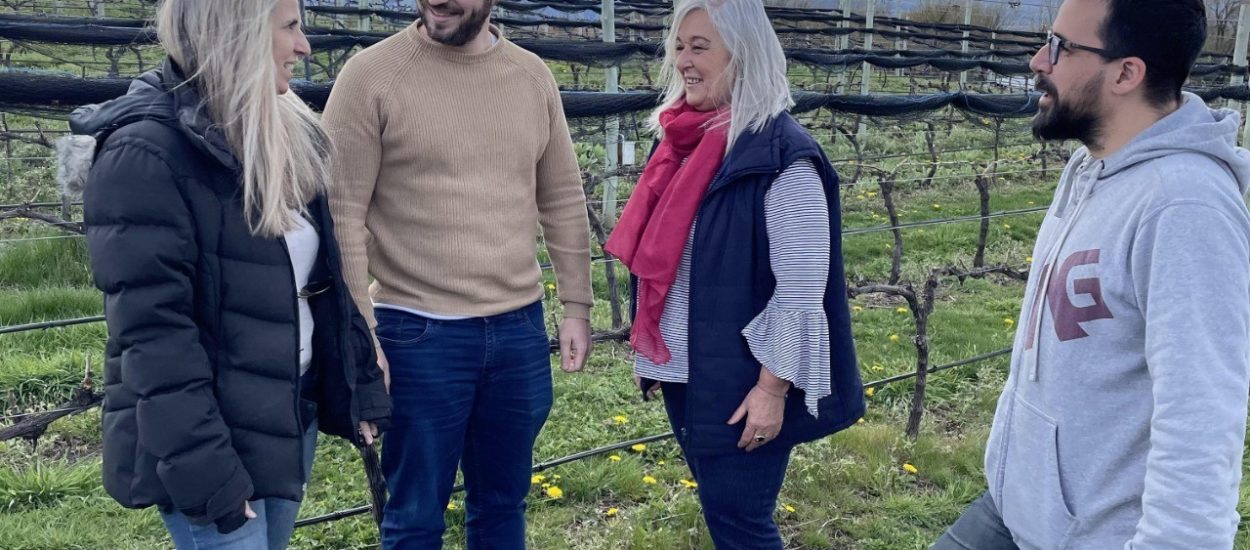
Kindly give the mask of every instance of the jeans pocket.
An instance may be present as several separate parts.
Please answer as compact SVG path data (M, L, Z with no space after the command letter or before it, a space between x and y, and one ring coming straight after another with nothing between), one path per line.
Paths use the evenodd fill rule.
M543 306L541 302L534 305L528 306L525 309L526 316L528 323L528 327L533 330L536 334L540 334L545 337L550 337L545 323Z
M1072 512L1064 493L1058 450L1058 424L1026 402L1017 398L1015 404L1005 451L1000 508L1004 524L1013 534L1039 548L1058 549L1065 548L1079 522Z
M383 309L378 309L376 314L377 324L375 331L378 340L389 345L394 345L398 346L419 344L429 338L437 325L437 321L406 312Z

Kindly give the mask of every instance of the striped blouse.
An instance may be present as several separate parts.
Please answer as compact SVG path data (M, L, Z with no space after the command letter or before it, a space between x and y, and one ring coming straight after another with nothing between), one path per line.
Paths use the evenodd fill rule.
M830 339L828 321L823 308L824 294L830 267L830 241L829 214L822 181L810 160L800 160L791 165L779 175L765 195L765 218L772 268L777 284L767 307L741 331L752 353L773 375L788 381L805 392L805 404L810 414L817 415L817 401L830 394ZM686 243L675 279L666 298L665 308L660 320L660 332L673 357L667 364L657 365L641 354L635 356L635 371L639 376L665 382L684 383L688 381L689 360L687 335L689 316L691 256L696 219Z

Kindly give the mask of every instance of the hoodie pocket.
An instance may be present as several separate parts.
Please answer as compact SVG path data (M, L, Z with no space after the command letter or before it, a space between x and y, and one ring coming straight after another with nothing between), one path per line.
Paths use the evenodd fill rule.
M1062 488L1058 455L1057 424L1027 403L1017 397L1005 452L998 504L1004 523L1017 539L1031 546L1047 549L1067 548L1072 533L1079 523L1069 507Z

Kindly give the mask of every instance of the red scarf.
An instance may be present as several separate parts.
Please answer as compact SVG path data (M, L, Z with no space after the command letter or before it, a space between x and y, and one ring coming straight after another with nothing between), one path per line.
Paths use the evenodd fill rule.
M639 280L636 301L637 312L632 327L631 346L657 365L669 363L671 355L659 331L659 322L699 205L713 178L722 164L727 146L727 131L723 125L708 129L708 125L719 111L696 111L683 101L659 115L663 138L647 165L604 249L621 260Z

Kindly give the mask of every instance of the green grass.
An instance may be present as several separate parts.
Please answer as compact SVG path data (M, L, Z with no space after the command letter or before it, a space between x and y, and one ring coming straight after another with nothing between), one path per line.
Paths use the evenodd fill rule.
M61 506L26 509L3 514L5 550L54 550L77 549L141 550L164 549L172 547L157 514L152 510L141 512L123 509L105 495L102 489L96 494L60 502ZM99 475L93 467L93 475Z
M0 470L0 512L8 512L53 507L66 501L88 496L97 492L98 486L95 473L81 464L75 466L61 461L44 460L26 467Z
M87 262L85 238L63 238L27 242L20 245L11 245L0 247L0 292L10 289L35 289L68 287L85 288L91 285L90 271ZM55 236L59 234L46 230L37 236Z
M11 325L89 316L101 314L103 305L101 294L95 289L73 287L51 288L44 287L27 290L0 290L0 325Z

